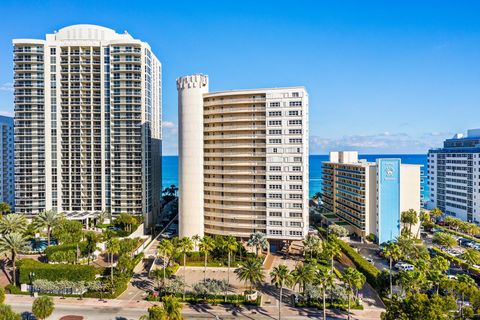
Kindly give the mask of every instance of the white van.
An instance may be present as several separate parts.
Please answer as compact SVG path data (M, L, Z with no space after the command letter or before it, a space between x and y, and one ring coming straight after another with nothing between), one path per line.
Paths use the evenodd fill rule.
M410 264L406 264L406 263L398 267L398 270L403 271L412 271L414 270L414 266Z

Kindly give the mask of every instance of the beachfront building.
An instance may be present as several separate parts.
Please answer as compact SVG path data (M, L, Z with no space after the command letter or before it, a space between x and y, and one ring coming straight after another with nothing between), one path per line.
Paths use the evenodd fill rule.
M1 180L0 187L0 202L4 202L8 204L13 212L15 206L14 197L15 193L14 184L14 122L12 117L4 116L0 116L0 139L1 143L0 152L1 152L0 157Z
M179 236L230 235L245 239L255 232L265 233L270 242L303 239L308 230L308 95L304 87L223 91L219 92L209 92L209 84L207 75L195 74L177 79L179 118Z
M478 223L480 222L480 129L468 130L466 137L462 134L456 134L453 138L444 140L443 148L434 149L430 149L428 155L428 178L430 186L430 201L428 207L433 208L437 207L445 213L463 220Z
M107 211L114 215L124 212L145 216L145 226L150 226L154 215L158 214L161 189L161 65L148 44L134 38L127 33L119 34L111 29L93 25L73 25L47 35L45 40L35 39L13 39L15 92L15 196L17 212L32 217L44 210L54 210L65 213L71 219L85 220L95 217L100 211Z
M400 218L401 212L413 209L419 212L421 204L420 187L420 165L401 164L401 159L395 158L380 158L373 162L358 159L358 153L352 151L330 152L330 160L322 163L322 193L321 197L323 209L328 213L332 213L352 232L363 238L373 234L378 242L382 243L391 240L400 235L401 227ZM412 227L412 233L416 234L419 225Z

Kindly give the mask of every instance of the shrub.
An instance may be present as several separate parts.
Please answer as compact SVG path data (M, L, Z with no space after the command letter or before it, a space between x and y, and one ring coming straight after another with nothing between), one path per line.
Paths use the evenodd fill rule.
M102 273L102 269L87 265L52 264L46 264L30 259L23 259L18 262L18 268L20 276L19 279L20 283L30 283L30 273L35 273L35 279L44 279L52 281L64 280L75 281L94 281L96 275Z
M337 241L342 250L352 261L355 265L357 269L365 275L368 283L370 283L373 287L377 288L377 277L380 272L377 268L370 263L345 242L337 238Z
M63 262L74 263L77 257L77 244L65 244L61 245L47 247L44 252L49 262ZM86 242L80 242L78 245L80 252L80 257L84 257L88 255L87 246Z
M5 299L5 289L1 287L0 288L0 304L4 304L3 303Z

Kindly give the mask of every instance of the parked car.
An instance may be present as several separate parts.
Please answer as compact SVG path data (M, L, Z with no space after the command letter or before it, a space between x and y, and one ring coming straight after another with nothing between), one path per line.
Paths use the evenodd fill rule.
M368 257L364 258L371 264L374 265L374 260L372 258Z
M414 270L414 266L410 264L406 263L399 266L398 270L401 271L412 271Z
M398 262L394 265L395 270L396 269L399 270L400 268L401 267L406 264L408 263L401 261L400 261Z

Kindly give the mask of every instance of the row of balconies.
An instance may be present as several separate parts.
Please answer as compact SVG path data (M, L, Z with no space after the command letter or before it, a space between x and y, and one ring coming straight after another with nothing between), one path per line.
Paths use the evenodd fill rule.
M216 118L206 117L204 118L204 122L205 124L212 123L223 123L223 124L231 122L258 122L260 123L255 125L260 125L265 122L266 117L264 116L239 116L237 117L214 117Z
M223 105L246 104L260 104L257 106L265 106L264 103L266 102L266 98L257 98L241 97L233 99L234 98L220 98L216 97L214 98L208 98L204 99L204 106L207 107L217 105Z
M247 124L245 125L237 125L217 126L205 126L204 128L204 132L218 132L233 131L248 130L246 131L257 130L262 130L266 129L264 124L257 124L259 125L253 124Z
M209 115L221 115L228 114L243 113L253 115L265 115L266 108L264 106L256 105L246 107L242 106L232 107L218 106L220 107L205 108L204 113L204 115L208 116Z

